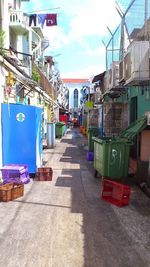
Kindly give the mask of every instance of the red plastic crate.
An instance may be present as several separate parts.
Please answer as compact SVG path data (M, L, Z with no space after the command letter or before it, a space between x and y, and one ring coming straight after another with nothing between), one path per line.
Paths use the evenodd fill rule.
M38 181L52 181L52 178L53 172L52 168L48 167L41 167L37 169L37 171L36 176Z
M66 125L68 125L68 116L65 114L61 114L59 117L60 122L65 122Z
M116 205L120 207L124 206L129 204L129 202L131 190L130 186L121 184L122 183L115 182L110 180L104 179L103 182L102 187L103 185L101 199L111 203L112 204Z

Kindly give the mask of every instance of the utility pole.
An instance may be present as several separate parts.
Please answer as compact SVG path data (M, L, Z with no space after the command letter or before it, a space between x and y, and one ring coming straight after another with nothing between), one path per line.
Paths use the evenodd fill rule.
M114 60L114 35L108 26L107 27L107 28L112 37L111 40L112 38L112 63Z
M103 45L105 46L106 52L106 72L108 69L108 63L107 54L107 50L108 44L107 46L103 40L102 41Z
M148 34L148 27L147 23L148 17L148 0L145 0L145 9L144 20L145 18L144 26L145 24L144 29L144 35L146 40L147 40Z
M107 28L111 35L112 36L108 44L107 43L107 47L108 48L108 47L112 40L112 49L110 50L107 49L107 51L108 53L108 51L112 51L112 63L114 60L114 51L117 51L119 49L115 49L114 46L114 37L120 26L119 24L118 26L114 32L111 31L109 27L107 27Z
M121 18L121 34L120 49L120 60L124 59L123 58L123 54L125 49L125 41L124 38L125 40L124 26L128 37L129 43L130 41L129 34L127 26L125 21L125 17L131 7L132 7L133 3L137 0L132 0L129 5L125 12L122 11L118 3L116 2L117 7L116 8L117 11Z

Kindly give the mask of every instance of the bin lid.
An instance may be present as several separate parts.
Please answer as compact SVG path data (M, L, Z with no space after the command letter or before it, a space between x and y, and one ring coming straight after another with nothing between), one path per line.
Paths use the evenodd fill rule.
M65 125L65 122L57 122L56 125L61 126Z
M134 122L135 123L131 123L129 127L124 130L120 133L119 137L127 139L131 141L135 138L135 136L139 133L145 128L146 128L147 124L147 116L144 116L142 117Z
M114 137L92 137L92 140L96 142L101 144L104 143L109 143L113 141L119 141L119 139L117 139Z
M147 116L144 116L142 117L134 122L135 123L131 123L129 127L122 131L118 137L102 137L100 138L96 137L92 137L92 140L99 143L119 142L123 142L132 144L135 137L138 133L142 132L143 129L146 128L147 124Z

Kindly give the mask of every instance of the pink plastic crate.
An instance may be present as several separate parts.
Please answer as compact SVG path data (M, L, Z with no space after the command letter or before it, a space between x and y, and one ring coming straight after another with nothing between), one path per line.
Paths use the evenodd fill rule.
M5 183L11 182L20 183L28 183L30 180L29 176L28 167L27 165L17 164L6 164L8 165L4 165L1 170L2 172L2 176L4 184Z

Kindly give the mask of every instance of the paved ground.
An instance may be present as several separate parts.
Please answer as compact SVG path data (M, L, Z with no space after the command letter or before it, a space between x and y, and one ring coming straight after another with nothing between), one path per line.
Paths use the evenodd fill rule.
M136 186L132 186L131 202L128 206L120 208L103 201L100 199L101 185L101 179L95 179L93 176L94 170L91 162L86 161L85 156L85 151L86 139L79 133L77 129L72 130L61 140L57 141L57 145L55 149L44 150L44 159L46 166L52 166L54 173L52 182L43 182L31 181L31 183L25 186L25 193L23 197L7 203L0 203L0 267L113 267L150 267L150 199L139 190Z

